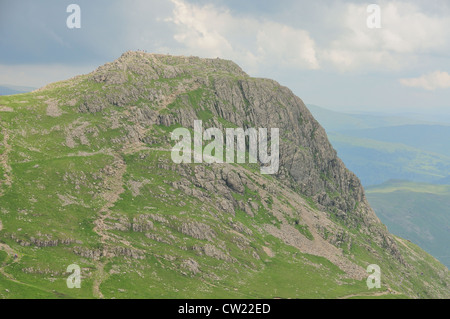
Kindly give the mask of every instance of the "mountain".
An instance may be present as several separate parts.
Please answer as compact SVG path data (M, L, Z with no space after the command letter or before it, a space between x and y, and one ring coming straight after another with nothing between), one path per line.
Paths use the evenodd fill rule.
M116 61L103 65L92 73L52 84L27 94L0 97L1 148L0 225L0 297L109 298L225 298L329 298L370 297L449 298L449 269L415 245L389 233L369 206L359 179L345 167L328 140L325 132L298 97L275 81L250 77L231 61L130 52L126 52ZM192 133L195 120L201 120L204 129L215 128L221 132L231 128L279 129L279 170L274 174L262 174L263 163L175 163L172 157L174 129L186 128ZM369 264L379 264L382 274L382 288L369 290L366 285ZM66 286L67 268L74 264L81 267L81 289L70 289ZM271 134L267 145L276 145L276 138Z
M397 235L412 241L433 255L448 267L450 266L450 247L448 243L450 239L450 222L449 218L450 208L450 186L419 183L404 181L390 181L383 184L367 188L367 197L372 206L382 222L386 224L389 230Z
M33 91L36 88L30 87L21 86L5 85L0 85L0 95L8 95L19 94Z

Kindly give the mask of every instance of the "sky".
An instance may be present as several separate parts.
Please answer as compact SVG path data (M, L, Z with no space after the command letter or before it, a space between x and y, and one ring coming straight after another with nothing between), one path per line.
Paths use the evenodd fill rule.
M399 113L450 114L450 0L371 1L317 0L313 1L285 0L260 0L256 1L224 0L211 1L201 0L69 0L0 0L0 84L40 87L46 84L93 71L100 65L112 61L128 50L144 50L148 52L227 59L232 60L251 76L273 79L288 87L306 103L322 106L336 111L374 113L380 112ZM80 28L67 28L67 19L73 13L66 10L71 3L80 7ZM371 4L376 4L379 9L379 28L373 28L376 18Z

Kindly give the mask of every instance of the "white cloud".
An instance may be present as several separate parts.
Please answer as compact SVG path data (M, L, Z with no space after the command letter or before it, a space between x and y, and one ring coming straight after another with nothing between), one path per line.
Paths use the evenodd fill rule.
M414 78L400 79L400 83L405 86L422 88L426 90L432 90L450 88L450 74L446 72L437 71L423 75L420 77Z
M246 69L255 71L260 67L277 64L296 68L315 69L320 68L316 53L315 43L307 31L273 21L261 20L246 16L235 16L227 8L221 8L211 5L199 6L180 0L171 0L174 4L173 16L165 20L171 22L177 26L174 39L185 46L186 51L190 54L209 57L219 57L231 59L237 62Z
M315 41L310 37L308 32L303 30L293 28L289 26L271 22L266 22L258 26L257 41L257 56L266 61L270 61L271 59L277 59L271 61L283 64L289 66L312 69L317 69L320 67L316 55Z
M235 14L226 8L212 5L201 5L190 3L185 0L172 0L174 8L171 16L164 21L172 23L176 27L174 39L185 47L178 52L210 57L221 57L234 60L247 70L254 71L265 65L282 65L290 68L305 69L333 68L343 71L390 71L410 68L414 65L425 62L424 55L445 54L450 50L450 20L447 13L425 11L419 2L391 1L380 1L382 29L368 29L366 22L368 16L366 4L338 1L327 6L321 5L317 6L325 26L317 28L317 24L300 15L299 19L305 20L303 28L295 27L299 24L291 19L280 22L243 15ZM313 25L311 30L307 30L309 25Z
M341 26L335 25L342 30L336 38L322 48L320 57L341 70L376 69L380 67L387 70L396 70L406 68L417 63L422 55L439 53L446 54L450 48L450 20L447 15L432 14L424 11L419 5L401 1L380 1L381 15L381 29L369 29L366 24L368 13L366 12L367 4L359 4L349 3L345 4L345 9L340 20Z

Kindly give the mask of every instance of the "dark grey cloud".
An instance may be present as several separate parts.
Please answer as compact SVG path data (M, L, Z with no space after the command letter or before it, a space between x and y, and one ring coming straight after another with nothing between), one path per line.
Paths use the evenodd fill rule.
M79 64L108 61L115 58L124 51L130 49L138 49L138 44L130 41L130 35L140 30L129 30L130 18L135 10L139 11L140 7L135 5L137 1L77 0L64 1L48 0L33 1L29 0L19 1L2 1L0 7L0 64L29 64L62 63ZM66 7L73 2L81 6L81 29L69 29L66 25L66 19L71 14L66 12ZM161 1L149 1L145 24L140 27L151 29L151 26L157 23L156 18Z

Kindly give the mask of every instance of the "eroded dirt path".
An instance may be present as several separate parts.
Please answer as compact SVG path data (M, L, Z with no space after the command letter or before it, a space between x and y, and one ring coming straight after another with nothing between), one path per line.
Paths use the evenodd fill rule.
M5 150L4 151L0 156L0 164L4 169L4 179L0 184L0 196L4 195L3 194L3 189L2 184L5 184L7 186L11 186L12 182L11 166L9 164L9 154L11 151L11 145L8 144L9 136L9 134L6 129L2 129L3 140L2 143Z
M114 238L107 232L108 228L106 221L111 215L111 208L113 207L124 191L123 184L123 177L126 171L126 162L118 155L114 155L115 160L112 166L113 173L107 177L107 184L106 191L101 195L105 201L104 206L99 210L97 219L95 222L95 226L93 230L100 236L100 241L103 246L102 257L110 257L110 253L108 247L110 243L119 241L115 238ZM94 276L93 291L94 297L99 298L105 298L100 290L100 286L103 281L107 279L108 275L104 270L107 261L103 259L104 260L99 260L97 264L97 271Z
M393 294L391 295L400 295L402 294L398 292L391 289L389 289L385 291L368 292L368 293L353 294L340 297L337 299L347 299L355 297L375 297L387 295Z

